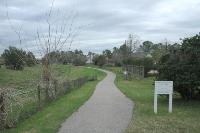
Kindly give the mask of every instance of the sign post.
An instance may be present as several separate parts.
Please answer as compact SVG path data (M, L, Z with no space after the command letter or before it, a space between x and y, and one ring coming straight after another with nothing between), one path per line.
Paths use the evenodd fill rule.
M126 71L123 72L125 80L129 79L128 78L128 72Z
M173 86L173 81L155 81L155 85L154 100L154 113L157 113L157 95L160 94L165 94L169 95L169 111L171 114L172 110L172 102Z

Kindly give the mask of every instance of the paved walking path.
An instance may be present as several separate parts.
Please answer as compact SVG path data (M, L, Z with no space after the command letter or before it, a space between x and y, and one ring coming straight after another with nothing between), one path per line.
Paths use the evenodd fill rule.
M128 125L131 119L132 115L133 103L121 93L118 89L114 84L114 80L116 76L114 73L108 71L102 70L107 73L107 76L100 82L98 84L94 93L91 97L85 104L80 107L78 111L73 113L62 125L59 131L59 133L123 133Z

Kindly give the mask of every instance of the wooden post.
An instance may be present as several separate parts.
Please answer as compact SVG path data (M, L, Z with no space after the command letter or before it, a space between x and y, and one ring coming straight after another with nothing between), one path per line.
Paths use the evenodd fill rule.
M144 76L145 74L144 69L144 65L142 68L142 78L146 77Z
M57 80L54 80L54 86L55 96L56 99L57 95L58 82Z
M133 80L134 76L134 67L132 67L131 72L131 77Z
M41 94L40 85L37 86L37 90L38 102L38 108L40 111L41 107Z

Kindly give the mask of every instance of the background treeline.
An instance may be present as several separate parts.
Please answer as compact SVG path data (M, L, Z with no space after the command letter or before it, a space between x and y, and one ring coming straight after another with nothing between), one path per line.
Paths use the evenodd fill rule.
M154 44L153 42L149 41L145 41L134 50L132 46L125 43L118 48L114 47L112 51L110 50L106 50L101 54L96 54L93 58L93 62L95 65L104 66L104 65L109 66L114 66L133 65L144 66L145 76L147 76L147 73L151 70L157 70L158 74L156 76L158 80L163 80L174 81L174 90L180 94L183 98L188 100L191 99L200 99L200 34L195 35L195 36L182 39L180 43L171 44L168 42Z
M114 47L112 51L110 50L105 50L101 53L103 54L96 54L93 58L93 63L96 65L101 65L99 66L107 65L118 66L135 64L134 65L145 65L146 62L150 62L149 65L153 66L153 64L157 64L162 56L166 54L169 48L170 44L167 43L169 42L154 44L153 42L149 41L144 41L141 45L133 50L130 49L133 49L129 45L125 43L118 48L116 47Z
M16 70L21 70L26 66L30 67L35 65L41 62L38 58L37 60L35 56L31 51L27 52L21 49L14 47L9 47L7 50L6 48L0 58L0 65L4 65L7 67L5 68ZM80 50L77 50L73 51L54 51L47 54L42 58L42 62L44 60L46 56L48 56L50 65L51 64L72 64L77 66L81 65L85 65L87 60L87 56L83 54L84 53Z
M110 50L105 50L101 53L103 54L96 54L93 58L93 62L95 65L104 66L104 65L109 66L116 66L131 65L144 66L145 76L147 76L147 74L150 70L155 69L156 69L156 65L159 61L160 58L165 54L168 49L168 46L163 43L154 44L153 42L149 41L144 41L140 46L138 43L139 47L132 49L134 48L126 43L126 42L118 48L116 47L114 47L112 51Z
M76 66L85 65L87 60L87 56L83 54L84 53L80 50L77 50L73 51L54 51L50 53L49 54L44 56L44 58L47 56L49 56L50 63L65 64L72 64Z

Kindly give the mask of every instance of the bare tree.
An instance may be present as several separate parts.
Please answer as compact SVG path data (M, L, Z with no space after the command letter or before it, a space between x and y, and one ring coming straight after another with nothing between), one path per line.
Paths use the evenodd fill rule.
M83 26L75 26L76 16L77 18L77 13L73 10L67 14L67 13L60 12L60 10L58 10L54 9L55 0L52 0L51 5L49 9L46 13L44 17L45 19L45 27L46 27L45 31L40 31L38 27L36 30L35 41L36 45L38 48L37 50L42 58L42 67L41 65L42 72L41 76L43 82L42 83L45 89L46 95L46 100L50 100L53 94L53 93L51 89L52 84L52 80L54 80L54 78L52 70L51 59L50 54L55 51L60 51L66 48L67 46L70 50L70 48L76 36L79 34L80 30ZM22 26L17 27L13 26L12 22L9 16L8 9L7 0L6 2L6 6L7 10L6 15L7 13L7 18L11 27L11 28L17 36L19 41L19 44L22 45L23 43L22 34L21 36L22 30ZM27 49L26 47L27 51L30 51ZM23 60L23 58L20 59Z
M128 40L125 41L125 44L129 47L130 51L130 53L131 53L135 52L137 46L138 47L140 45L140 41L139 36L131 34L129 34Z
M81 27L75 27L74 22L76 18L77 14L76 13L72 11L69 15L70 16L66 16L66 14L63 14L58 11L59 12L54 12L54 4L55 0L53 0L51 4L50 10L47 12L46 16L47 32L45 33L40 33L38 29L37 32L37 43L39 43L43 50L43 53L44 57L42 61L42 68L43 72L42 75L43 81L45 85L46 98L48 101L51 97L52 96L49 96L53 94L51 88L51 83L54 78L52 74L51 58L50 57L51 52L55 51L59 51L63 49L66 45L70 48L73 42L75 37L79 34ZM52 13L55 13L56 19L54 20L52 16L55 15Z

